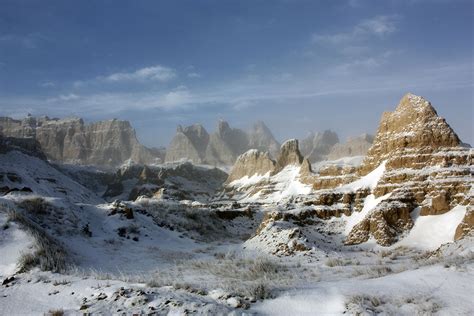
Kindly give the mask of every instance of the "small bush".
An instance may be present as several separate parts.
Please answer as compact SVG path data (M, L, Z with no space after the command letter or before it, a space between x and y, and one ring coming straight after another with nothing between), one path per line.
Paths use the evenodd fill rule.
M390 267L384 266L376 266L369 268L367 271L368 275L372 278L376 278L384 276L389 274L393 272L393 271Z
M275 274L278 273L279 269L279 265L267 259L256 259L249 267L249 271L257 275Z
M31 197L33 198L29 198L25 199L18 203L18 206L26 210L27 212L35 214L46 214L48 209L50 205L41 197Z
M47 315L50 316L63 316L64 314L64 310L60 309L56 310L50 310Z
M262 283L259 283L255 285L251 287L250 286L249 293L251 297L253 297L258 300L262 300L267 299L272 297L271 292L266 285Z
M341 259L337 258L331 258L326 261L326 264L328 267L343 266L347 265L345 261Z

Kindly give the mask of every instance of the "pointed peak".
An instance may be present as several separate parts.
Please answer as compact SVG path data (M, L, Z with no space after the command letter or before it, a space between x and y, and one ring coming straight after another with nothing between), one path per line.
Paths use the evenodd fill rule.
M409 111L419 113L426 113L432 115L437 115L436 111L432 106L430 102L423 97L416 95L412 93L408 93L404 95L395 111L398 112L404 112Z
M281 150L285 149L286 148L298 149L299 143L300 142L296 139L290 139L286 141L281 145Z

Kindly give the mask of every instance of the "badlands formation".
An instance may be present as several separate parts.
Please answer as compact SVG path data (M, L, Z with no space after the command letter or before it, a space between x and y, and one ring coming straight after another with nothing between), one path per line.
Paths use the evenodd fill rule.
M161 164L159 154L140 145L129 123L115 120L86 125L80 119L62 120L31 117L21 121L4 118L0 120L0 282L0 314L60 314L243 315L372 315L376 314L429 315L433 314L470 315L474 313L471 290L474 276L473 150L467 147L426 99L407 93L393 112L384 113L375 136L363 135L340 145L338 135L330 131L313 135L301 141L292 138L280 145L261 121L248 132L232 128L224 121L219 122L216 131L209 135L202 125L179 127ZM232 165L229 174L215 167Z
M116 120L104 121L89 124L85 124L83 120L78 118L64 119L51 119L47 117L34 118L30 116L22 120L17 120L6 117L0 117L0 134L6 137L21 138L31 138L37 141L48 159L65 163L89 165L117 166L130 159L139 163L152 163L157 158L153 151L141 145L136 138L135 132L129 122Z
M167 150L166 157L166 162L190 161L196 164L205 164L219 166L227 166L232 165L240 154L250 149L256 149L269 152L270 155L274 156L278 155L279 145L266 125L260 121L254 124L252 128L249 132L230 127L226 121L219 121L215 132L209 135L203 126L199 124L192 125L184 128L178 125L177 131Z

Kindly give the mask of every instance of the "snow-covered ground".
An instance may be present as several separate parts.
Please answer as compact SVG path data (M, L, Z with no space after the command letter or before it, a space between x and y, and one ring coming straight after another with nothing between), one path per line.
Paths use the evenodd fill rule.
M238 201L220 201L204 202L141 198L136 201L109 203L56 168L39 159L15 152L0 155L1 185L13 190L0 197L0 283L0 315L41 315L61 311L67 315L86 313L99 314L218 315L340 315L344 314L431 315L474 315L474 304L471 298L474 278L474 238L470 237L453 243L454 231L466 212L466 207L457 207L445 214L433 216L419 216L418 211L413 212L414 227L401 241L390 247L377 246L373 241L357 246L345 246L342 241L347 233L389 195L376 198L373 194L365 198L362 210L351 215L325 220L315 218L310 226L282 220L260 228L265 213L277 210L293 214L304 211L306 207L290 201L292 197L311 194L312 188L299 182L299 168L289 166L275 176L265 175L258 179L242 179L232 185L243 187L263 181L271 182L265 195L248 195ZM41 271L39 267L20 270L31 254L50 259L56 255L41 252L50 242L55 241L54 247L68 255L68 265L56 272ZM374 189L384 170L384 164L360 180L336 189L342 192L364 188ZM290 255L272 250L293 242L302 244L306 251L295 251Z

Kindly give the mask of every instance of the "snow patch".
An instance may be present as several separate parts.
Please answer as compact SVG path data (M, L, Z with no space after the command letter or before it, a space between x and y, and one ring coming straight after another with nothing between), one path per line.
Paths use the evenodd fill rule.
M337 191L348 192L353 192L363 188L370 188L372 191L376 187L384 172L386 168L386 159L378 167L368 174L360 179L346 185L341 186Z
M418 208L412 212L412 218L414 222L414 226L405 238L394 245L394 247L403 245L428 250L434 250L446 243L453 242L456 229L466 214L466 206L458 205L448 212L440 215L436 215L420 216L420 209Z
M381 197L377 198L373 194L369 195L365 198L364 203L363 209L359 212L355 212L349 216L347 218L345 230L345 235L349 235L354 226L361 222L379 203L386 199L390 197L391 193L389 193Z

